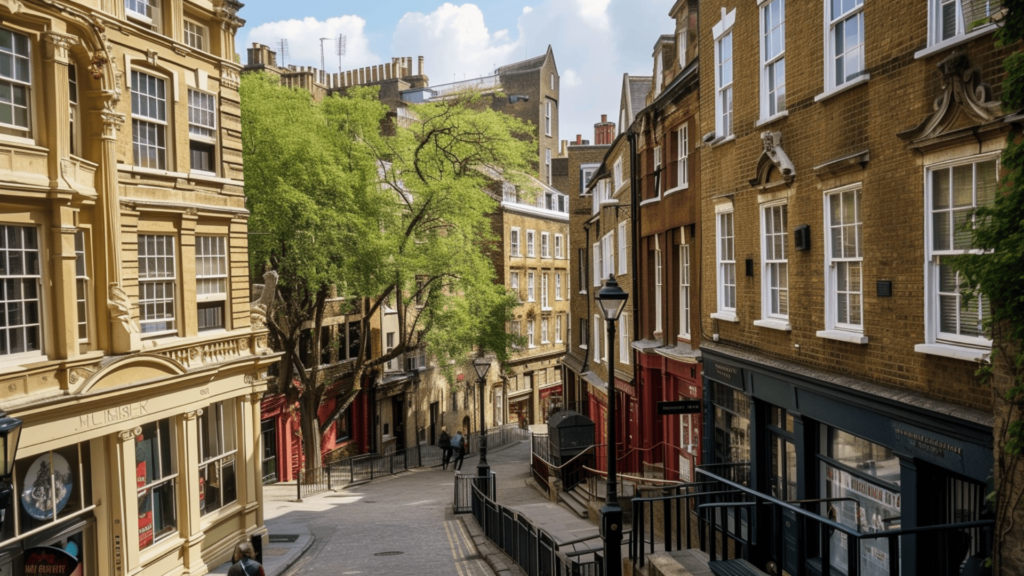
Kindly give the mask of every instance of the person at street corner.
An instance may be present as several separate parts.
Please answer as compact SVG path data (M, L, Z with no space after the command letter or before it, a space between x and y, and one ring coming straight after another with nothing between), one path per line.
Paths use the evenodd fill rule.
M457 471L461 470L462 465L465 453L465 439L462 434L461 430L457 430L456 434L451 440L451 448L454 452L455 458L453 465L454 470Z
M263 567L254 559L255 553L253 546L248 542L243 541L237 545L234 553L232 559L233 564L228 572L228 576L266 576Z
M452 454L451 436L448 434L446 426L442 426L440 435L437 442L438 447L442 450L442 469L446 470L451 460Z

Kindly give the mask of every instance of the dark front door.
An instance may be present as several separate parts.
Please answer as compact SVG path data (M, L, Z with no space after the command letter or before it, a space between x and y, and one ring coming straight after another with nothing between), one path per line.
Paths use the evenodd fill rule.
M269 484L277 482L278 477L277 470L277 444L275 423L273 419L269 419L261 421L262 457L262 480L264 484Z
M769 452L770 456L769 479L770 495L783 501L792 502L797 501L797 455L794 439L794 419L781 408L771 407L769 415ZM776 509L773 513L782 515L775 523L776 530L781 528L781 532L776 532L777 544L774 548L778 556L776 559L784 571L790 574L797 574L797 522L796 513L789 510Z
M403 400L399 397L395 397L392 402L392 421L394 429L393 434L396 440L396 451L404 450L405 446L404 421L404 405Z

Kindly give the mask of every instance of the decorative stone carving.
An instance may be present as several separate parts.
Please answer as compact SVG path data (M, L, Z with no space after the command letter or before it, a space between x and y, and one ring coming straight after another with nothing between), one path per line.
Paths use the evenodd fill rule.
M243 7L243 4L237 0L214 0L214 10L216 17L221 24L223 30L231 32L232 34L236 33L238 29L244 26L245 21L237 16L238 11Z
M132 318L130 300L122 288L116 283L110 283L108 290L108 300L107 304L111 315L112 321L120 322L128 334L137 334L141 332L138 323Z
M24 8L23 3L18 0L0 0L0 4L9 10L13 14L17 14L21 12Z
M118 133L126 120L126 115L117 111L117 107L118 99L109 94L105 94L106 98L103 103L103 109L100 114L103 125L103 137L107 139L116 139Z
M133 441L134 439L142 434L142 430L141 426L128 430L122 431L118 433L118 437L121 442Z
M764 190L782 184L789 185L795 177L795 167L782 147L782 132L765 131L761 135L763 150L757 162L755 177L749 180L750 186ZM776 169L782 178L781 182L770 183L769 180L772 169Z
M148 48L147 53L147 60L149 64L155 67L159 66L159 53L156 51Z
M51 31L48 31L41 34L42 40L52 48L54 59L60 62L67 63L69 56L69 49L79 43L76 37Z
M221 83L222 87L234 90L238 90L240 87L240 74L236 69L227 64L221 64Z
M194 420L203 414L203 409L199 409L182 414L183 419L188 421L189 420Z
M197 217L198 215L198 209L195 207L190 207L186 208L184 213L186 216Z
M248 385L252 385L256 380L257 376L254 374L249 373L244 375L244 383Z
M267 342L268 340L266 335L261 335L256 337L256 350L265 350L267 347Z
M941 77L942 87L942 94L935 99L932 112L915 128L897 133L898 138L914 143L932 139L955 130L959 120L964 115L978 125L985 124L993 121L1001 115L1001 102L993 100L991 85L981 81L981 71L979 67L971 65L965 53L954 52L938 64L938 72Z
M278 280L278 275L276 271L270 270L263 275L264 285L253 285L254 294L258 296L250 305L251 325L254 330L264 329L266 325L267 314L276 294L276 287Z

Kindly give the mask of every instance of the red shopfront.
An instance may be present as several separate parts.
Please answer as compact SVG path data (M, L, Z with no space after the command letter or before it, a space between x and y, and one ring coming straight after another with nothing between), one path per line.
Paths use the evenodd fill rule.
M694 468L701 463L701 433L703 421L703 414L664 416L658 414L657 401L702 400L701 366L694 357L669 355L660 349L654 353L639 353L641 408L643 446L650 465L663 465L666 479L692 481Z

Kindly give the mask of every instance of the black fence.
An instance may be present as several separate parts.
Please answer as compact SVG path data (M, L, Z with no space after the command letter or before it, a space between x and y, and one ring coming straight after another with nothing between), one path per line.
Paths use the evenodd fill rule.
M520 428L518 423L512 423L487 429L487 445L489 449L520 441L525 440L530 438L530 433L528 429ZM469 440L469 453L479 453L480 438L480 434L471 434Z
M789 573L854 576L882 573L907 576L958 576L981 573L981 564L990 553L994 520L978 520L930 526L872 531L843 525L820 513L823 506L849 498L837 498L786 502L748 488L749 465L735 464L726 466L699 466L697 472L702 481L664 489L660 495L634 499L631 504L633 525L630 534L629 557L635 566L643 568L647 556L658 548L667 551L697 547L707 553L711 561L742 559L757 565L772 564Z
M462 475L455 475L453 514L462 514L471 513L473 509L472 493L475 486L483 486L483 490L491 500L496 500L496 476L492 472L489 477Z
M305 497L353 484L367 482L380 477L392 475L411 469L438 466L442 465L442 451L438 446L422 444L402 450L384 454L368 454L355 456L327 464L316 470L300 470L297 486L297 497L300 501ZM488 449L495 448L529 438L529 431L521 429L513 424L487 430ZM477 440L476 445L479 445L479 436L474 436ZM471 440L471 450L474 445Z
M603 576L603 562L601 541L597 535L568 542L558 542L546 531L533 525L529 519L512 509L502 506L484 492L479 485L471 483L472 491L471 509L475 519L484 531L487 538L512 558L514 562L530 576Z

